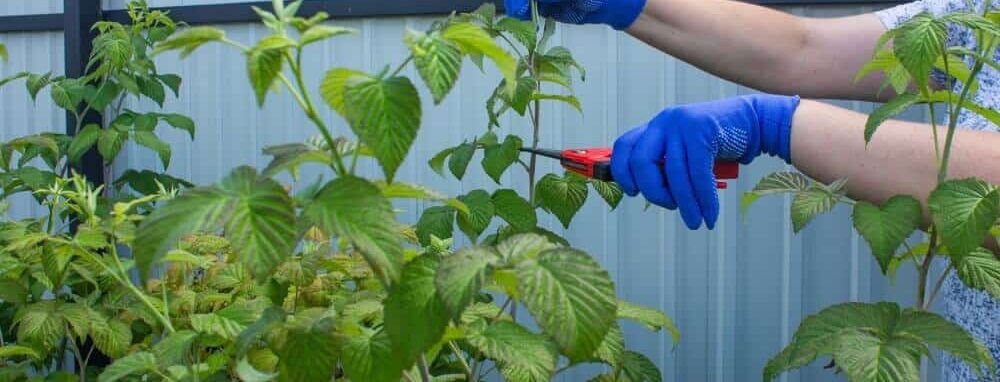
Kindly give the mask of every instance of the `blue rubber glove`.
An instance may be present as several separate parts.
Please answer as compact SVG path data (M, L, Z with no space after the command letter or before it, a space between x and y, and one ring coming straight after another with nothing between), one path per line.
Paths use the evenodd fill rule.
M636 20L646 4L646 0L538 0L539 14L567 24L606 24L618 30L623 30L627 28ZM532 16L531 5L531 0L505 0L505 9L508 16L514 17L524 20L530 20Z
M703 220L709 229L713 229L719 214L719 203L713 167L717 159L736 160L746 165L763 152L790 162L790 142L792 117L799 104L799 97L768 95L750 95L710 102L667 108L647 124L628 131L615 142L611 164L612 174L627 195L636 196L640 191L649 202L672 210L679 208L685 224L691 229L699 228Z

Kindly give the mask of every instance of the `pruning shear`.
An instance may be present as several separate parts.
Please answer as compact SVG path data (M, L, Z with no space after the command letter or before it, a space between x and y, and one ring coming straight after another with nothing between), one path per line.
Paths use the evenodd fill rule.
M562 166L567 170L590 178L608 182L614 181L610 165L612 150L606 147L579 148L560 150L524 147L520 151L560 160ZM717 180L716 185L718 189L727 189L728 183L719 180L737 179L739 175L739 163L734 161L715 161L713 171Z

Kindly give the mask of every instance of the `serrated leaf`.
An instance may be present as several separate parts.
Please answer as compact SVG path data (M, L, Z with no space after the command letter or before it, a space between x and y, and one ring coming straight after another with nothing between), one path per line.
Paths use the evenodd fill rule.
M994 360L984 345L958 325L943 318L934 313L912 309L906 309L898 320L896 330L946 352L966 363L979 377L983 377L982 372L984 365L986 370L995 370Z
M620 203L624 196L624 192L618 184L614 182L607 182L596 179L590 179L589 182L594 189L608 205L614 211Z
M926 351L926 347L919 342L910 338L896 337L885 340L860 330L849 330L840 334L838 339L839 345L834 355L834 359L839 367L854 381L920 381L920 358Z
M430 239L432 235L440 239L448 239L453 237L454 226L456 210L449 206L436 206L425 209L415 226L417 236L420 243L425 246L429 246L431 242Z
M96 144L102 134L102 130L100 126L96 124L88 124L77 133L67 150L68 159L72 162L78 162L87 151Z
M401 377L402 368L393 360L389 337L383 330L377 332L365 329L361 335L348 337L342 348L342 365L347 376L353 381L388 382L398 382Z
M98 382L113 382L124 379L131 375L152 372L158 369L154 355L145 351L131 354L125 357L116 360L101 373L98 378Z
M211 313L191 315L191 327L196 331L205 334L215 335L230 341L235 340L247 327L255 322L263 310L263 305L250 302L244 302L231 305L219 311Z
M175 97L179 97L179 93L182 82L182 78L175 74L161 74L155 76L162 84L166 86L174 93Z
M190 330L180 330L166 336L154 345L151 351L155 356L156 362L162 367L184 363L192 350L192 346L200 334Z
M893 98L888 102L879 107L868 117L865 128L865 139L866 143L871 142L873 136L877 128L885 122L906 110L911 106L920 102L922 98L918 93L904 93Z
M438 296L453 318L458 321L467 306L471 304L482 288L486 277L489 266L499 261L499 257L495 250L482 247L472 247L463 249L451 255L443 257L439 268L436 273L434 281Z
M509 189L496 190L492 196L492 203L495 207L495 213L505 221L518 230L525 231L530 230L537 225L537 217L536 212L529 202L516 193L516 191Z
M179 190L194 187L194 184L178 178L148 170L137 171L131 169L126 171L117 179L112 183L116 190L120 190L127 185L133 190L143 195L149 195L158 193L161 185L167 190Z
M128 135L113 128L109 128L101 131L101 134L97 141L98 150L106 163L110 163L115 159L122 148Z
M435 104L439 104L452 89L457 81L462 65L462 52L453 44L442 37L440 33L434 32L429 34L408 30L405 39L413 58L419 74L426 84L433 97Z
M51 300L46 300L29 305L18 311L15 317L17 324L17 338L20 343L29 344L36 344L50 349L57 347L65 332L63 316L59 311L59 302Z
M221 41L225 39L225 34L222 30L212 27L192 27L177 33L169 39L158 44L152 53L155 55L165 51L176 50L180 50L182 59L186 57L203 44L214 41Z
M366 73L355 70L343 68L337 68L327 72L320 86L320 94L329 106L341 115L346 116L348 111L345 106L344 94L349 83L350 82L363 79L368 77Z
M498 321L490 325L482 321L471 326L467 339L472 346L489 358L497 361L501 372L508 381L548 381L553 374L558 356L552 342L544 336L531 332L519 324L509 321Z
M444 168L445 160L459 147L450 147L452 148L447 148L439 152L429 160L428 165L437 173L442 176L444 176Z
M6 359L14 357L23 356L28 357L35 360L39 360L41 358L39 354L33 349L29 347L16 345L8 345L0 347L0 359Z
M427 187L421 185L398 182L394 182L390 184L380 181L374 183L381 189L384 196L391 199L405 199L428 200L442 202L464 213L469 213L469 208L463 203L456 199L450 198Z
M622 300L618 300L617 317L623 319L628 319L636 321L652 331L659 331L666 328L671 334L675 346L680 340L680 332L672 320L665 314L656 309L635 304Z
M236 369L236 373L240 380L244 382L268 382L273 380L278 377L278 373L266 373L258 370L248 362L245 357L238 362Z
M814 218L820 214L829 211L842 199L845 192L843 188L844 183L838 182L828 187L820 184L814 184L810 189L796 194L792 201L791 208L791 217L793 224L793 228L796 233L800 231Z
M995 298L1000 298L1000 260L997 260L992 252L983 248L979 248L963 255L952 256L953 261L958 276L967 286L985 291Z
M574 96L570 95L562 95L548 94L535 92L531 95L530 100L535 101L555 101L563 103L572 107L579 112L583 113L582 105L579 99Z
M154 151L159 157L164 169L168 169L171 157L171 150L170 145L157 137L154 133L147 131L135 131L134 136L135 142L140 145L148 148Z
M890 262L899 246L922 224L923 213L921 204L915 199L909 196L896 196L891 198L880 207L864 201L860 201L855 205L852 217L854 227L869 244L884 273L886 273Z
M182 130L188 133L191 139L194 139L195 129L195 125L194 121L190 118L186 116L179 114L165 114L160 116L164 122L175 128Z
M418 92L408 78L404 77L381 78L367 77L354 77L343 90L343 115L350 123L353 130L365 146L369 147L383 169L387 179L390 182L412 146L421 122L421 105Z
M247 52L247 71L256 96L258 106L262 106L265 102L267 93L273 86L284 68L283 54L288 48L297 45L294 41L283 35L271 35L263 39L254 47Z
M481 163L484 170L497 184L501 183L500 178L507 169L518 160L523 141L518 137L514 135L508 135L502 144L489 146L484 149L484 157Z
M582 361L588 359L600 345L616 317L615 290L609 274L590 256L580 251L567 248L557 248L541 252L536 259L525 259L516 265L515 270L519 281L518 288L522 301L545 333L553 337L563 353L573 361Z
M603 362L617 369L623 365L625 353L625 343L624 334L619 324L614 322L601 344L596 351L594 355L594 360Z
M304 382L309 381L327 381L331 379L336 367L340 354L335 336L333 318L322 318L305 325L297 325L287 331L287 337L284 344L279 352L279 360L278 367L281 380L286 381Z
M84 86L74 79L63 79L63 80L52 82L50 91L50 95L55 104L61 108L67 110L75 110L80 103L85 90Z
M402 248L396 229L397 225L391 204L381 193L377 187L362 178L346 176L330 182L319 191L314 201L305 209L305 216L328 233L336 235L351 242L360 251L375 273L389 280L396 280L402 268L403 259Z
M981 180L970 178L959 180L950 180L940 184L930 195L928 201L929 209L937 230L951 254L961 256L978 248L987 236L989 230L997 220L1000 213L1000 192L992 185Z
M100 321L96 320L92 323L91 330L91 336L97 349L106 355L112 358L118 358L126 355L131 344L132 340L132 332L130 326L124 322L118 319L111 319L107 321Z
M923 12L916 15L896 29L893 40L893 47L895 54L921 90L928 87L932 67L945 46L948 35L948 27L946 23L936 18L930 12Z
M658 382L662 381L662 375L658 367L648 358L643 354L632 351L625 351L624 364L622 368L623 374L632 382Z
M37 95L42 89L50 84L51 80L51 73L42 74L38 74L30 73L27 77L25 84L27 90L33 101L37 99Z
M537 258L540 253L559 246L550 241L547 237L540 234L532 233L515 234L501 241L497 248L503 260L507 262L516 263L526 259L532 259Z
M560 177L554 174L547 174L538 181L535 191L538 204L543 208L556 216L564 227L568 228L574 216L584 204L588 195L587 182L579 177L569 176Z
M439 299L435 285L435 277L440 261L435 255L427 254L414 259L404 267L399 283L394 284L385 303L385 330L393 345L394 354L399 361L399 365L406 369L413 365L421 354L439 341L450 318L443 301Z
M166 98L164 87L158 80L150 79L151 78L138 77L137 80L141 94L153 101L160 107L162 108ZM108 99L108 103L110 103L110 99Z
M163 208L158 208L142 222L137 231L137 236L146 239L137 241L133 245L136 264L142 278L147 278L150 270L166 252L171 247L184 235L191 232L214 232L221 227L222 221L228 212L230 198L226 192L216 187L203 187L187 190L174 199L167 202Z
M486 230L496 213L496 209L492 201L490 194L483 190L473 190L467 194L458 198L462 202L469 207L469 213L465 213L459 214L457 219L458 227L474 242L482 232Z
M299 42L299 47L304 47L310 44L328 39L336 36L356 33L356 30L349 28L321 25L316 25L305 31L301 36Z
M458 46L464 53L472 55L482 55L491 59L507 82L507 93L511 95L514 91L517 63L511 55L496 44L487 32L480 27L469 23L451 23L442 33L442 37Z
M243 264L258 278L264 278L291 254L296 244L296 222L295 209L291 198L281 184L271 179L259 176L252 168L243 166L236 169L221 183L221 187L232 195L228 218L225 223L225 236L232 244L239 260Z

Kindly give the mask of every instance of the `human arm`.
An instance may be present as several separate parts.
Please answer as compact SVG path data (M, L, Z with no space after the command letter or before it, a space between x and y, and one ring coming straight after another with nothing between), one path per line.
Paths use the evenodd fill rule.
M873 100L877 100L882 76L874 75L854 83L856 72L872 57L877 40L887 30L873 14L828 19L800 17L764 7L742 2L721 0L647 0L644 11L626 31L632 35L658 49L720 77L767 92L783 94L798 94L804 97Z

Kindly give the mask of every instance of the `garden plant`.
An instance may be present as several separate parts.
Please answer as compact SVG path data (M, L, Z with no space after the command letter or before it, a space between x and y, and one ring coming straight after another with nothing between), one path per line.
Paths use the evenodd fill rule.
M129 4L130 25L101 21L87 75L79 79L23 72L2 81L23 80L32 98L46 87L54 103L82 122L87 113L100 112L107 123L77 126L73 134L44 133L13 139L0 146L0 179L5 203L17 193L29 193L46 211L40 216L0 221L0 380L115 381L119 380L370 381L478 381L492 374L513 381L550 380L563 371L584 363L604 363L600 381L660 381L660 370L644 355L626 350L619 319L635 320L655 331L677 331L664 313L617 299L610 275L593 258L538 224L538 209L552 214L567 227L592 188L614 207L622 197L616 186L569 175L536 174L536 158L518 155L524 140L511 133L500 140L497 116L509 111L531 118L530 146L538 146L542 101L581 105L570 95L573 71L584 73L566 48L548 46L555 24L498 17L491 6L438 21L425 31L408 31L403 38L411 53L405 61L372 74L345 68L330 69L321 80L306 79L302 69L303 53L310 45L356 31L328 24L326 14L296 16L301 2L274 1L272 10L255 9L271 34L247 46L211 27L178 28L168 15L136 1ZM172 148L156 135L162 124L194 133L194 121L182 115L122 109L124 97L142 97L162 106L168 89L176 95L182 79L156 71L154 56L177 50L185 57L207 43L225 44L242 53L258 105L263 105L272 89L281 88L294 99L319 134L315 139L265 148L272 159L267 168L238 167L216 184L199 187L161 172L111 167L127 141L152 149L168 168ZM454 198L394 179L421 126L422 94L403 72L412 64L435 104L442 101L457 82L466 58L479 67L495 66L504 79L486 103L491 123L476 140L445 151L430 162L436 170L447 166L460 179L477 151L483 151L483 168L496 182L509 167L522 166L531 186L526 197L512 189L476 190ZM95 147L107 163L105 175L123 174L108 186L92 184L74 171L74 164ZM393 199L419 199L433 204L413 226L397 221ZM347 122L356 138L335 137L319 109L328 106ZM320 164L329 180L299 180L300 165ZM357 172L359 161L377 161L384 179L366 179ZM455 225L475 245L454 249ZM282 184L283 174L290 174L295 184ZM90 362L103 356L112 362Z
M1000 114L973 101L978 88L977 77L985 67L999 68L994 56L1000 39L1000 14L992 11L988 1L981 13L959 12L936 16L926 12L884 34L872 61L860 70L858 79L877 71L886 74L883 89L891 89L897 95L873 112L867 121L864 139L869 142L882 123L916 104L927 107L934 125L927 138L934 140L938 165L937 186L926 200L927 212L913 195L897 195L878 205L863 201L850 201L845 195L851 179L843 179L826 186L795 172L781 172L766 176L743 200L744 209L763 195L792 193L791 217L796 233L815 217L841 203L852 205L854 228L866 240L883 274L894 279L897 269L912 263L917 272L916 305L904 308L892 302L838 304L804 319L788 345L767 363L762 379L769 382L786 371L802 367L822 358L831 359L830 367L844 373L852 381L919 381L921 364L932 356L932 347L958 358L986 381L997 375L997 365L984 345L959 326L930 311L947 276L954 271L964 284L1000 299L1000 262L994 254L1000 235L997 223L1000 212L1000 189L982 179L949 179L948 165L960 113L975 113L1000 126ZM948 29L952 26L971 29L980 47L976 50L946 45ZM938 90L930 80L933 71L939 71L957 88ZM937 117L943 108L946 112L947 124L939 128ZM948 266L938 275L933 270L937 258ZM923 239L914 245L914 235Z

